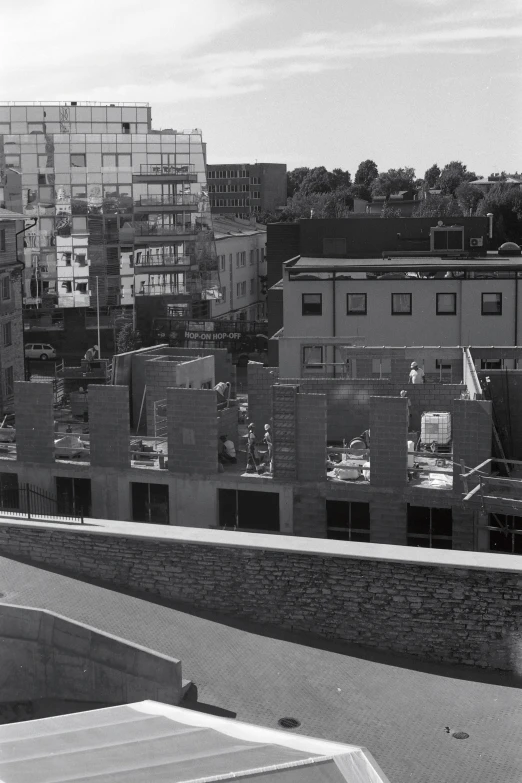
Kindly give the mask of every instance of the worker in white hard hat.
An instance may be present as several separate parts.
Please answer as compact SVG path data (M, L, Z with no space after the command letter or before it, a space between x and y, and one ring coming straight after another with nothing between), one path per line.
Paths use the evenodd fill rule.
M420 384L425 382L424 373L423 369L418 366L417 362L413 361L411 364L411 369L409 375L409 383L414 384Z

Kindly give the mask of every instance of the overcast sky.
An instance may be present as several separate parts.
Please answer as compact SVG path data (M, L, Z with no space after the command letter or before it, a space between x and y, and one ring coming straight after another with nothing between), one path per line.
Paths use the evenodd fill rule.
M76 0L3 0L1 9L2 41L0 48L0 100L52 100L149 101L155 128L202 128L210 162L286 162L288 167L325 165L354 171L361 160L372 157L380 169L413 165L420 177L428 166L460 159L479 175L502 170L522 170L522 0L91 0L81 3Z

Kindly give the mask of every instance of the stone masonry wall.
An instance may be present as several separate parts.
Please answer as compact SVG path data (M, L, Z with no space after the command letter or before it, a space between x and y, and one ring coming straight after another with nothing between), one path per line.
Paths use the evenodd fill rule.
M249 535L242 544L218 544L155 539L144 534L142 538L23 527L7 522L0 525L0 554L53 566L119 587L149 592L167 599L188 602L192 607L209 609L258 622L371 647L419 656L423 659L512 671L521 671L522 600L520 572L513 557L513 571L466 567L458 565L420 564L382 559L377 551L374 559L357 558L357 546L333 541L332 550L321 554L294 551L290 542L285 552L248 546ZM335 554L342 548L345 556Z

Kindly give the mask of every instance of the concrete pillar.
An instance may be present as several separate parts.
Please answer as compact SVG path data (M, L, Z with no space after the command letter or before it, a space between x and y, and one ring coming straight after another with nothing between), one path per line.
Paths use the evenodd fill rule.
M463 400L457 399L453 401L452 420L453 453L454 469L453 477L454 485L454 492L462 497L464 489L460 476L461 472L460 463L462 459L466 467L470 469L490 458L492 454L492 401L476 400ZM469 490L476 486L477 480L473 479L469 481ZM489 468L485 468L486 472L489 472Z
M297 473L299 481L326 481L326 476L327 411L327 399L325 394L306 394L298 393L297 398Z
M210 389L197 389L168 388L167 394L168 450L168 466L170 471L176 473L216 474L218 470L218 433L217 392Z
M14 385L16 425L16 436L17 460L35 463L54 463L54 420L53 405L54 399L52 383L32 383L24 381L17 381Z
M129 390L127 386L99 385L91 384L88 388L89 427L90 431L90 457L92 466L109 467L126 467L130 465L130 423Z
M407 399L399 397L370 397L370 482L372 486L391 489L404 487L407 482L407 446L408 420Z

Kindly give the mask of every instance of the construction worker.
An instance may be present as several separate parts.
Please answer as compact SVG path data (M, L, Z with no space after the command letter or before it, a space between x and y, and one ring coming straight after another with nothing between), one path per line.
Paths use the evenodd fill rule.
M257 472L257 467L255 455L255 448L256 438L254 430L254 424L250 423L248 426L248 432L246 436L247 440L247 459L246 472L253 472L254 469Z

